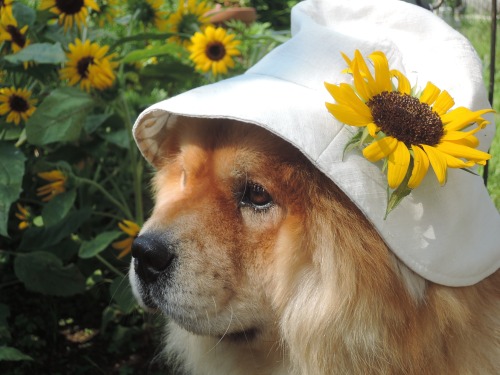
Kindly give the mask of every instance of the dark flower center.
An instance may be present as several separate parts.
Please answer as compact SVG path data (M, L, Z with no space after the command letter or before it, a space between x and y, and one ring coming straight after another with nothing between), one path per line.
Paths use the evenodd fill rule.
M224 45L222 43L218 42L214 42L209 44L208 44L205 51L206 55L210 60L214 61L218 61L224 58L226 54L226 50Z
M29 108L29 104L26 99L20 96L14 94L9 97L9 105L12 111L22 113L26 112Z
M388 92L386 91L374 96L366 103L371 110L375 124L378 125L385 134L393 137L405 143L407 146L419 144L425 144L433 146L437 145L444 134L443 124L438 114L427 104L422 102L417 98L397 92Z
M12 25L8 25L6 28L7 32L11 35L12 39L12 42L22 48L25 46L26 40L25 36L22 34L18 28Z
M77 62L77 71L80 76L84 78L87 78L88 74L88 68L92 63L93 65L94 61L93 57L89 56L81 59Z
M74 15L80 12L84 6L84 0L56 0L55 2L56 6L61 12L62 13L69 15Z

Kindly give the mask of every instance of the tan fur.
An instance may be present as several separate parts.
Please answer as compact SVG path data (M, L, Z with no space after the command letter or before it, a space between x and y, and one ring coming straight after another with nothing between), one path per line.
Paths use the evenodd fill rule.
M156 206L142 233L150 231L168 231L180 244L179 262L172 278L173 284L165 288L164 306L158 306L171 316L166 342L168 355L177 359L186 373L212 375L418 374L500 374L500 272L473 286L462 288L451 288L424 281L397 260L362 214L346 196L291 146L255 126L224 122L199 125L194 121L173 130L165 145L164 162L155 179ZM275 205L265 213L239 206L233 188L249 180L262 184L274 199ZM131 279L137 294L141 294L141 286L132 272ZM252 329L257 331L255 337L244 337ZM231 335L243 331L238 340Z

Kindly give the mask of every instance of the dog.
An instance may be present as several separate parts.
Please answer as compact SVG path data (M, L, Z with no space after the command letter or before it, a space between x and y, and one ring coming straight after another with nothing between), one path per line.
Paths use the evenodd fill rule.
M189 118L173 127L159 150L158 166L153 185L156 202L151 216L134 242L130 280L135 295L145 308L160 311L168 317L165 352L183 374L202 375L252 375L407 374L500 374L500 271L471 286L448 287L425 280L404 265L388 247L373 226L350 199L293 146L261 127L230 120L200 120Z

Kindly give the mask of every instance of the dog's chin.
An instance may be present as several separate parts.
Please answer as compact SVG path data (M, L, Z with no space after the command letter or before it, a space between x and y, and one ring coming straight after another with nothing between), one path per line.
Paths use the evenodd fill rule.
M152 292L153 288L143 288L135 272L131 271L129 275L130 282L134 296L141 307L146 311L153 313L161 313L173 321L181 328L197 336L209 336L221 340L235 342L249 342L259 335L260 329L255 326L249 325L249 327L241 327L238 329L229 329L229 324L219 324L215 326L208 324L202 324L198 321L192 321L183 314L178 312L166 301L161 297L157 297Z

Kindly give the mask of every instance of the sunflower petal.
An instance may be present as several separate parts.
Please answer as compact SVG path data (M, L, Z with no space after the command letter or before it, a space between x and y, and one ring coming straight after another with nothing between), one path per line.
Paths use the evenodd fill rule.
M427 104L431 105L434 103L441 91L439 88L430 82L428 82L422 93L420 97L420 101Z
M387 176L388 182L390 188L395 189L400 185L406 175L410 161L410 154L408 149L403 142L398 141L396 147L393 152L388 155L388 172Z
M446 158L441 151L437 150L435 147L423 144L420 146L422 146L429 159L431 165L433 169L440 184L442 185L446 182L447 174L447 165Z
M442 115L449 111L453 106L455 104L454 100L451 96L447 91L443 90L438 96L435 101L432 107L434 111L436 111L438 115Z
M457 157L462 158L476 162L483 162L490 159L491 155L485 152L463 145L451 142L442 142L436 146L436 149L444 153Z
M365 158L372 162L375 162L387 156L393 152L398 145L398 139L388 136L383 138L372 143L363 149L363 154Z
M397 70L391 70L391 76L395 77L398 81L398 92L405 94L410 95L411 91L411 85L407 77Z
M418 146L412 146L413 154L413 167L412 172L410 178L408 182L408 187L411 189L415 188L420 185L421 182L427 173L430 164L429 159L426 153Z
M373 53L368 57L373 61L375 72L375 82L374 91L371 93L374 95L380 94L381 92L388 91L392 91L392 86L388 60L382 52L378 51Z

